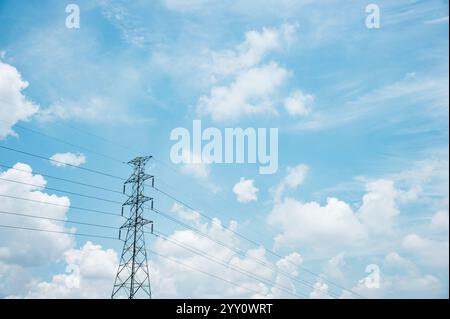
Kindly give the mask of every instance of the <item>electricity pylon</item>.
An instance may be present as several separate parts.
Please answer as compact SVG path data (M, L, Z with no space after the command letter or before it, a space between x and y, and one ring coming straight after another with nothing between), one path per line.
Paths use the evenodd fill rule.
M150 279L147 261L147 255L144 237L144 225L151 224L153 230L153 222L143 218L144 203L151 200L151 206L153 209L153 199L144 195L144 182L150 179L154 185L154 177L145 173L145 166L152 156L145 157L137 157L127 163L135 168L133 173L126 181L123 186L123 193L125 194L127 184L131 184L132 193L122 207L122 217L125 205L130 207L130 213L126 222L119 228L119 239L121 239L121 234L122 230L126 229L126 236L114 285L111 298L126 298L130 299L141 298L151 298L151 292Z

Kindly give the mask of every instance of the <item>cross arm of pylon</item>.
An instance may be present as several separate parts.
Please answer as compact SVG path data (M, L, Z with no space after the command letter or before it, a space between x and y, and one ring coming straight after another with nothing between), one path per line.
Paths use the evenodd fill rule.
M141 194L134 196L130 196L125 203L124 202L122 206L132 206L137 204L138 203L142 203L153 200L153 198L151 197L146 196L142 194Z
M152 185L153 183L154 176L149 174L133 174L124 182L124 186L126 184L133 183L137 183L138 179L139 180L142 182L147 180L152 179Z

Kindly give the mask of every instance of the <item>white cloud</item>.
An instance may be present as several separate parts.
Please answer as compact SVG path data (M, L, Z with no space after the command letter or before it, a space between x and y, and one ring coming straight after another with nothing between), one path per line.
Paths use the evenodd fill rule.
M25 268L16 264L12 264L4 263L0 259L0 297L3 298L9 296L18 296L24 293L25 289L33 279L29 271Z
M383 267L380 267L379 280L379 286L375 288L367 286L366 281L367 277L358 281L358 284L351 290L357 293L368 298L436 298L440 298L442 293L440 281L437 277L427 274L421 274L420 269L411 261L401 256L396 252L391 252L385 256L382 262ZM371 272L368 276L372 276Z
M240 181L234 185L233 190L237 197L237 201L243 203L244 203L257 200L257 194L258 190L259 189L254 186L254 181L252 180L241 177Z
M402 239L402 247L408 252L412 255L416 257L417 263L433 267L439 267L448 268L449 258L449 241L440 241L429 239L413 233L406 236Z
M271 288L271 293L266 296L272 298L294 298L296 297L290 293L297 293L298 289L291 278L284 275L289 274L290 276L297 277L299 276L298 267L303 264L303 259L300 254L295 252L288 255L276 262L276 265L282 274L278 274L275 281L279 286L288 288L289 293L284 290L279 288L275 286Z
M336 198L328 198L326 205L322 206L319 202L304 202L288 197L284 197L284 193L286 189L294 189L303 183L309 168L303 164L287 168L287 174L276 188L274 194L274 205L270 213L267 218L267 222L272 226L278 226L282 232L275 237L275 244L278 248L284 245L295 247L304 244L309 245L322 252L350 247L360 246L368 237L367 230L353 210L350 205Z
M429 274L423 274L420 268L413 262L394 251L392 251L381 260L382 264L379 275L380 282L378 288L369 288L366 284L366 278L359 280L357 285L350 290L368 298L442 298L446 293L440 280L437 276ZM359 297L348 291L344 291L340 298L350 298Z
M223 52L211 52L211 62L203 65L213 85L208 95L200 96L197 107L197 112L201 115L209 115L215 121L220 122L239 119L244 116L262 114L277 114L274 99L278 91L290 73L287 69L280 67L278 63L271 61L263 63L269 53L284 49L293 41L296 30L295 26L288 24L284 24L277 28L264 28L260 31L250 31L245 33L245 40L234 49Z
M236 120L242 116L269 113L276 113L272 99L273 95L287 77L288 71L273 62L266 65L249 69L241 72L231 84L223 86L216 86L211 89L209 96L203 96L199 98L198 110L201 115L210 115L214 121L221 122L231 120Z
M214 193L217 193L222 188L209 180L210 175L211 171L211 164L206 161L202 161L201 154L194 153L189 150L183 150L182 156L183 160L180 169L181 173L191 176L197 179L205 188Z
M331 127L338 127L356 121L368 120L370 116L383 114L386 117L391 118L391 122L397 125L399 121L404 121L406 113L416 114L415 111L421 111L421 115L430 120L421 126L425 129L438 126L443 127L448 123L444 121L448 116L449 95L448 90L449 82L447 74L434 74L430 76L409 74L397 81L375 89L352 100L345 102L337 108L327 109L320 113L316 112L314 117L307 121L302 122L295 126L294 129L301 130L314 130L327 129Z
M53 155L49 158L54 161L51 161L51 164L54 165L58 167L64 167L67 165L79 166L85 163L86 162L86 158L84 154L80 153L75 154L70 152L65 152L67 153L57 153Z
M38 265L45 264L60 257L63 252L72 245L73 240L71 235L40 232L18 231L2 231L0 234L0 258L3 262L16 263L22 265ZM25 164L18 163L12 166L18 170L10 169L4 172L0 173L1 178L18 181L39 186L32 186L9 182L2 182L0 185L0 194L20 197L36 201L42 201L65 206L70 206L70 199L66 197L60 197L42 192L42 188L46 185L45 179L40 175L33 175L31 167ZM41 216L59 219L65 219L68 209L67 207L45 205L33 202L22 201L12 198L0 197L0 206L3 211ZM49 220L31 218L9 215L2 215L2 222L7 225L19 226L43 229L57 231L70 231L62 223Z
M383 263L384 274L392 284L391 286L392 290L388 293L398 296L401 295L408 297L409 296L421 296L423 297L436 295L440 293L442 286L440 281L436 276L428 274L422 274L418 266L414 263L412 261L401 256L396 252L391 252L385 256Z
M316 202L305 203L291 198L286 198L275 204L267 219L269 225L277 226L281 228L282 232L275 237L275 245L279 247L285 245L291 246L304 245L310 245L315 249L319 250L340 249L351 246L358 246L367 239L367 234L365 229L356 216L348 204L335 198L328 198L325 207Z
M34 267L47 266L62 257L65 251L73 246L74 241L72 235L44 232L1 229L0 234L0 282L5 283L11 282L13 285L0 285L0 296L15 295L21 294L31 279L29 268ZM55 205L50 205L4 197L0 197L0 206L2 211L7 212L40 216L64 220L67 214L68 208L70 202L68 198L45 193L41 190L47 183L41 175L33 175L31 167L25 164L17 163L14 168L0 173L0 178L36 185L32 186L4 181L0 184L0 194L19 197L35 201L41 201L50 203ZM42 229L60 232L70 232L74 229L66 228L63 223L56 221L5 214L0 214L2 222L5 225Z
M313 291L310 294L310 298L313 299L329 299L331 298L329 294L328 293L328 289L329 289L328 285L321 280L318 280L314 285Z
M415 264L409 260L401 256L396 252L389 252L384 258L383 264L384 268L388 270L392 270L402 272L412 273L417 271L417 268Z
M189 11L201 9L206 5L212 5L216 3L216 1L208 0L164 0L164 5L165 3L166 7L172 10L187 11Z
M314 96L309 94L304 94L301 90L297 90L292 92L290 96L286 97L284 101L284 106L286 110L290 115L295 116L304 116L310 114L312 104L314 100Z
M110 296L115 275L118 265L118 257L115 251L111 249L102 249L101 245L96 245L89 241L79 249L71 249L65 252L64 256L66 264L66 272L61 274L54 275L50 282L43 281L34 283L27 294L26 298L109 298Z
M426 159L414 163L411 168L402 171L396 174L392 174L389 178L397 182L408 186L412 189L420 189L419 195L423 197L438 198L442 200L442 204L448 207L449 181L449 173L448 148L441 150L433 151L426 154Z
M305 179L307 174L309 170L308 166L304 164L300 164L294 167L288 167L286 175L277 187L274 193L274 197L276 201L280 200L283 194L286 189L294 189L301 185Z
M177 203L174 203L171 209L171 212L176 213L179 218L193 223L197 226L201 226L201 216L198 212L187 209L183 206Z
M449 230L449 212L447 211L440 211L433 215L433 216L430 223L430 227L435 230L439 231L448 232Z
M441 283L439 279L435 276L428 274L424 275L400 276L393 280L393 285L397 291L408 293L414 293L423 297L427 296L430 293L439 293L441 289Z
M275 51L280 51L289 46L295 38L296 30L296 26L289 24L284 24L277 28L264 28L260 31L252 30L245 33L245 40L241 43L233 50L229 50L222 52L211 52L212 62L205 64L206 71L212 76L213 81L222 79L228 76L234 76L253 67L260 65L268 54Z
M309 169L307 165L301 164L298 165L294 167L288 167L287 170L287 174L282 183L287 187L291 189L293 189L297 187L302 184L304 180Z
M449 16L444 16L442 17L430 20L425 21L425 24L433 24L448 23L449 21Z
M129 45L139 48L146 48L151 42L150 35L151 37L151 32L145 28L141 15L132 13L128 9L132 7L125 6L117 1L100 1L99 4L102 13L108 20L119 32L122 39Z
M45 109L41 109L37 115L39 120L44 121L58 120L59 119L66 120L70 119L91 120L98 120L105 117L109 119L114 116L114 112L110 112L112 102L107 98L97 96L87 98L84 102L62 100L54 103Z
M346 264L344 258L345 254L346 253L342 252L337 255L329 259L325 265L325 272L327 276L327 277L335 279L341 281L343 281L345 277L342 269L345 265Z
M396 201L399 195L399 193L395 187L393 181L387 180L377 180L369 183L366 186L367 193L363 196L363 202L359 210L361 219L365 226L371 231L377 234L387 233L391 232L394 219L400 212L397 206Z
M189 150L184 150L182 153L183 159L183 163L181 167L181 172L185 174L190 175L202 180L206 180L209 176L210 172L210 168L208 164L202 160L201 154L193 153Z
M21 75L15 67L0 61L0 107L2 114L0 121L0 140L9 135L16 135L12 128L18 121L27 121L39 110L39 106L26 98L22 91L28 87L28 82L24 81Z

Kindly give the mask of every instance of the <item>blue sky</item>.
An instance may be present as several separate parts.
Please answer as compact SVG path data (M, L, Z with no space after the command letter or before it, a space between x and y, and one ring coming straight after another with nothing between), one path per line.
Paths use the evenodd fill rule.
M155 229L214 255L225 262L259 274L296 293L316 298L330 296L349 297L349 291L338 288L333 283L368 297L448 297L448 1L375 1L380 9L380 29L367 29L365 8L370 2L271 0L260 3L256 1L167 0L149 1L75 1L80 9L80 29L66 28L65 1L0 1L0 145L48 157L60 154L64 161L125 177L132 173L129 167L99 154L125 162L137 155L155 155L147 170L156 176L160 188L193 205L196 209L262 244L258 249L158 193L154 193L156 207L215 237L241 248L248 255L239 257L158 216L147 216L155 221ZM0 297L109 297L121 243L114 240L0 229ZM270 175L260 175L256 164L174 165L170 158L170 132L178 126L192 130L192 120L201 118L203 127L279 128L279 171ZM150 249L257 290L251 293L150 255L154 297L292 297L274 286L260 283L191 255L166 241L148 235L147 242ZM123 196L37 176L39 172L121 191L121 181L2 149L0 164L22 169L0 168L1 177L87 194L123 202ZM0 206L8 211L120 226L121 218L96 214L82 214L71 208L63 209L0 197ZM119 213L120 205L75 196L0 180L0 193L39 199L53 194L52 202ZM117 236L116 230L32 220L0 214L1 223L66 231L75 226L77 232ZM369 288L364 283L367 265L376 264L381 272L380 288ZM268 261L273 271L254 265L254 256ZM27 128L75 144L71 145L31 132ZM291 277L307 280L314 288L298 285ZM319 279L293 264L297 264L329 280Z

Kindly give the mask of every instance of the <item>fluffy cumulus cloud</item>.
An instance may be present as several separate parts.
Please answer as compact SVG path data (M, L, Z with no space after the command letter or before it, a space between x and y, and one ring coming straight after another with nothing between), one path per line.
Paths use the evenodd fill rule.
M444 290L440 271L448 268L448 238L432 239L416 232L404 235L395 249L375 261L381 270L378 288L374 289L367 286L368 278L363 278L349 291L336 291L329 282L320 278L309 278L312 289L299 284L300 272L304 257L294 251L278 259L269 258L263 246L248 248L234 233L239 225L233 221L226 227L217 217L209 222L203 222L199 213L174 204L171 210L178 218L198 229L204 236L189 229L173 230L167 234L156 232L159 237L151 243L149 255L149 265L154 297L217 297L262 298L291 298L305 295L311 298L329 298L341 295L342 298L357 298L359 294L369 297L422 296L441 296ZM346 284L352 283L347 276L354 265L346 261L358 246L364 250L374 243L371 239L373 234L395 232L395 220L400 211L399 204L417 197L410 192L398 189L393 181L383 179L366 182L366 193L362 197L360 206L356 208L336 198L329 198L325 204L306 202L286 196L285 191L301 186L309 168L303 164L288 169L277 188L278 197L268 218L268 223L282 230L275 238L276 247L285 249L309 246L329 255L323 265L323 275L335 282ZM8 232L0 231L0 292L1 296L40 298L109 298L119 257L115 251L87 242L79 248L74 248L72 235L21 231ZM0 178L20 181L38 186L29 186L5 181L0 184L0 194L54 203L54 206L0 197L1 210L61 219L65 219L70 202L68 198L43 193L46 180L41 176L33 174L30 166L18 162L13 168L1 173ZM66 232L73 231L60 222L3 214L1 223ZM59 260L65 261L65 272L55 274L44 280L33 277L28 267L46 266ZM449 215L443 210L435 214L426 227L438 235L445 233ZM381 209L379 218L383 221L383 227L370 215ZM214 279L204 273L213 274ZM240 179L244 183L250 180Z
M0 108L1 112L0 129L0 140L9 135L16 135L12 128L17 122L29 120L39 109L38 105L29 100L23 93L23 90L27 88L29 84L22 77L18 70L13 66L0 61Z
M277 226L283 230L275 238L275 244L279 247L286 245L293 246L304 244L319 250L326 249L341 249L347 247L352 247L360 244L367 239L367 232L351 208L348 204L336 198L328 198L326 204L323 206L316 202L309 202L305 203L292 198L286 198L280 202L275 204L268 218L269 225Z
M296 252L274 261L269 260L264 247L247 248L233 233L237 228L237 223L233 221L226 227L218 218L208 223L201 222L199 213L185 209L178 205L174 205L171 210L179 218L195 227L206 236L188 229L171 231L168 235L159 234L150 249L159 255L148 254L152 285L155 292L154 297L262 297L266 298L295 297L299 288L292 280L299 275L298 267L302 262L302 257ZM74 248L73 238L70 234L16 231L12 232L2 231L0 235L0 294L5 297L48 298L109 298L118 262L118 255L114 250L104 248L89 241L79 248ZM42 176L32 174L31 166L18 163L11 169L1 174L1 178L21 181L36 185L32 187L13 183L0 183L0 194L17 196L56 204L52 206L32 202L22 203L10 198L1 198L1 207L6 211L12 211L65 220L70 202L68 198L51 195L41 192L46 183ZM6 215L1 223L70 233L76 229L68 229L60 222ZM50 266L60 260L64 261L65 271L55 274L44 280L34 277L29 267ZM195 251L208 253L209 259L196 253ZM214 279L203 273L214 274ZM239 283L233 286L230 282ZM227 247L220 243L226 243Z
M376 233L384 233L392 231L392 226L394 218L400 213L396 201L399 195L399 193L395 187L393 181L387 180L378 180L373 182L369 182L366 186L367 193L363 197L363 202L360 208L360 216L363 223L372 231Z
M297 246L303 244L314 244L315 249L325 248L333 251L332 247L343 250L349 247L362 247L381 235L391 239L398 238L396 227L397 218L400 214L400 206L411 202L417 199L421 191L421 187L417 187L417 183L412 183L403 190L396 187L394 180L380 179L365 182L366 193L362 196L361 203L355 207L337 198L329 197L323 205L315 201L305 202L285 195L285 189L294 189L302 183L307 171L307 167L302 165L289 169L286 175L279 184L274 193L274 205L267 219L270 225L281 228L281 232L275 238L276 246L290 245ZM448 222L448 213L441 211L433 217L430 223L430 228L444 230ZM415 240L404 241L407 243L426 244L415 237L410 237Z
M202 96L199 101L199 110L201 114L206 114L211 115L212 119L216 121L236 120L242 116L249 115L254 115L264 113L275 113L272 97L276 90L286 78L288 72L276 63L270 63L270 64L249 69L239 74L231 84L224 86L216 86L212 88L209 96Z
M66 197L61 197L43 192L42 189L46 184L45 179L40 175L34 175L30 166L22 163L16 163L13 168L0 173L0 178L4 179L0 185L0 194L7 196L12 196L27 199L32 201L20 200L8 197L0 197L0 204L2 211L60 219L65 219L71 201ZM2 231L0 234L0 260L4 262L19 263L22 265L36 265L44 263L48 260L53 260L61 255L66 249L72 245L72 237L68 235L33 232L18 231L10 232ZM19 216L4 214L2 220L4 224L43 229L54 231L70 231L62 223L49 220L34 218L26 218ZM10 181L16 181L37 186L32 186L15 183ZM47 205L37 202L45 202L55 205Z
M367 284L373 279L370 273L359 281L352 289L355 293L348 291L341 291L341 298L354 298L360 295L376 298L409 297L437 297L448 296L448 288L444 288L448 277L449 244L448 237L448 193L443 192L441 188L448 189L444 181L448 179L448 162L428 161L417 165L416 169L373 180L358 178L364 185L364 192L359 203L349 204L342 200L332 197L328 198L325 204L314 201L304 201L286 195L286 190L298 187L305 178L300 169L290 169L275 189L273 207L267 218L268 224L280 230L275 237L275 245L277 249L294 248L302 248L306 257L310 254L321 255L328 259L322 264L324 275L351 288L350 273L357 267L363 268L372 263L380 272L379 282L376 289ZM415 202L430 203L431 197L437 211L431 218L419 225L410 226L410 230L401 224L402 218L408 218L408 208ZM327 297L330 285L325 281L318 280L310 293L310 297L317 298ZM375 257L381 253L386 252L385 258ZM351 261L346 263L344 256Z
M276 114L276 99L280 89L291 72L274 61L266 61L269 54L275 52L280 51L288 47L295 37L296 26L288 24L284 24L277 28L264 28L260 31L251 30L245 34L245 40L234 49L221 52L211 52L211 62L206 64L205 68L213 85L208 95L201 96L198 102L197 110L200 115L209 115L215 121L220 122L238 119L245 116L261 114ZM299 111L298 94L288 98L289 109L296 113L306 111ZM311 96L305 96L308 101Z
M103 249L100 245L96 245L89 241L79 249L69 249L64 254L64 258L66 265L66 269L65 273L57 274L52 277L51 281L34 282L26 295L27 298L109 298L117 269L118 265L118 257L116 252L111 249Z
M47 183L42 176L33 174L30 166L22 163L16 163L13 168L0 173L1 182L0 187L0 195L1 219L3 225L17 226L26 228L43 229L58 232L69 232L73 230L65 227L63 223L51 220L27 217L12 214L24 214L65 220L70 200L66 197L61 197L43 192L43 188ZM19 230L15 230L4 228L0 233L0 276L3 282L9 282L18 274L27 273L26 268L44 266L61 258L65 251L73 246L73 236L66 234ZM18 293L21 285L5 285L0 295L6 295ZM30 186L4 180L12 180L34 185ZM53 205L42 204L37 202L45 202ZM20 200L12 197L19 197L26 200Z
M258 190L259 189L254 186L254 180L246 179L242 177L241 177L240 181L234 185L233 190L237 197L237 201L243 203L244 203L257 200L257 194Z
M117 269L117 254L111 249L105 249L88 241L81 249L74 249L74 239L71 233L76 229L66 227L64 223L55 220L66 220L70 202L69 198L43 192L47 182L41 175L33 174L32 169L28 164L16 163L13 168L0 173L0 196L0 208L1 224L32 229L48 230L48 232L2 228L0 232L0 297L57 298L108 298L111 291L114 274ZM62 260L66 261L66 273L53 275L50 281L43 281L34 275L32 269L49 268ZM25 185L9 181L18 181L36 186Z
M367 236L367 232L364 226L357 217L350 205L336 198L328 198L324 206L316 202L303 202L290 197L284 197L285 190L290 189L294 189L301 185L306 177L309 167L303 164L298 165L287 169L286 175L275 189L274 196L274 205L270 213L267 218L267 222L273 226L278 227L283 231L275 237L275 244L277 247L288 246L295 246L303 244L310 244L320 250L331 247L336 248L357 245L366 240Z
M64 167L68 165L73 166L79 166L85 163L86 163L86 158L84 154L80 153L75 154L70 152L65 152L67 153L57 153L53 155L49 158L53 161L51 161L51 164L58 167Z

